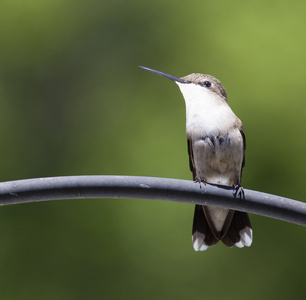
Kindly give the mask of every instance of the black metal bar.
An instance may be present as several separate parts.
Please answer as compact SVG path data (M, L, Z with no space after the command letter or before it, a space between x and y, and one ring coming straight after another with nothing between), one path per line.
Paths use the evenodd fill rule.
M286 198L260 192L244 189L245 195L245 199L235 198L233 195L233 188L215 185L195 183L191 181L174 179L149 177L123 176L68 176L64 177L56 177L29 179L5 182L0 183L0 205L6 205L22 203L66 199L105 198L131 198L161 200L218 206L265 216L301 225L306 226L306 203L301 202Z

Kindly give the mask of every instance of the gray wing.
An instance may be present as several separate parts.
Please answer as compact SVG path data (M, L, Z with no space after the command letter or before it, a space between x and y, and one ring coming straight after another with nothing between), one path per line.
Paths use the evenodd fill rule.
M194 161L192 145L192 141L191 139L187 139L188 152L189 158L189 165L190 169L193 174L193 178L195 181L196 175L195 166Z
M245 165L245 157L246 143L246 139L243 128L242 126L240 129L240 131L243 141L243 159L241 169L241 176L242 178L242 170ZM241 180L241 178L239 179Z

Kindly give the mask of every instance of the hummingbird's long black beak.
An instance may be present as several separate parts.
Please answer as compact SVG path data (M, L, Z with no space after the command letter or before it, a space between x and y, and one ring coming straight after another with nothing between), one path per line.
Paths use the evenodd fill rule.
M190 82L179 78L163 72L152 69L147 67L142 66L138 66L143 69L154 73L160 75L173 81L179 82L182 83L188 83Z

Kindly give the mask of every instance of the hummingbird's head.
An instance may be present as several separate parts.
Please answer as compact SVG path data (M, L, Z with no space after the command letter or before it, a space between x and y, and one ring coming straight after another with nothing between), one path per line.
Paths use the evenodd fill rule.
M187 100L185 96L187 91L187 94L194 94L194 93L206 95L206 97L210 95L216 96L226 102L227 102L227 95L225 90L223 86L219 80L212 76L207 74L193 73L183 77L179 78L166 73L149 68L141 66L139 66L143 69L149 71L167 78L177 83L181 90L184 96L185 100Z
M223 86L219 80L212 76L207 74L193 73L191 74L181 78L180 79L185 81L191 84L199 85L205 89L207 89L214 93L215 93L223 98L227 101L227 94Z

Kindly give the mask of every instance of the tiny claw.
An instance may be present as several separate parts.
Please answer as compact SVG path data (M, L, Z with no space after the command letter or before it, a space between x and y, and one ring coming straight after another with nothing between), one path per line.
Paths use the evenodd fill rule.
M237 195L241 200L242 198L245 199L245 193L243 188L240 184L236 184L238 185L235 185L235 188L233 193L235 198L237 198Z
M204 178L205 177L196 177L195 180L195 182L200 184L200 189L201 187L201 183L204 183L205 186L207 182L206 181Z

